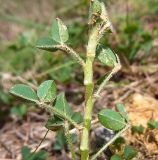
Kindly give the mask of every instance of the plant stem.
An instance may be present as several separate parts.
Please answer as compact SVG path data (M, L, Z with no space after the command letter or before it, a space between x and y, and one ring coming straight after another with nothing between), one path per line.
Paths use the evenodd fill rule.
M71 136L69 130L69 126L68 122L65 122L65 127L64 125L66 139L67 139L68 146L71 153L72 159L73 160L77 159L76 158L75 152L73 146Z
M92 115L93 103L94 105L93 94L94 87L93 78L93 62L95 57L96 47L97 45L98 29L97 27L94 27L91 32L90 35L88 44L87 49L87 53L86 62L84 68L84 76L85 94L85 105L83 129L82 128L81 141L80 147L81 153L81 160L89 160L89 134L91 126Z
M130 126L128 123L125 128L124 128L119 132L108 142L93 156L91 160L96 160L97 157L109 146L119 137L120 137L122 133L126 131Z

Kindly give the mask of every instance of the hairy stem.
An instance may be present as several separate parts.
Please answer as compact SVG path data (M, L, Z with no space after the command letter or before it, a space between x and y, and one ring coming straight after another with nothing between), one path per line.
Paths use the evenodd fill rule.
M89 160L89 133L91 128L92 112L94 102L93 97L94 84L93 81L93 61L94 61L97 44L98 28L96 27L94 27L91 32L90 35L88 44L87 48L87 52L86 63L84 67L84 76L85 94L85 105L83 129L82 128L81 141L80 147L81 153L81 160Z
M106 149L107 149L107 147L111 145L115 140L121 136L121 133L122 135L124 131L125 132L129 127L130 129L130 125L128 123L125 128L120 131L108 142L93 156L91 160L96 160L97 157Z
M69 54L82 66L86 65L85 64L84 60L80 57L78 53L77 53L71 48L64 44L63 45L59 45L59 49L60 49Z
M79 54L70 47L65 44L58 44L60 45L56 45L50 46L52 45L46 46L36 46L36 47L41 49L45 48L49 49L50 47L50 50L53 46L54 49L58 49L64 51L62 52L66 52L66 53L71 55L74 59L75 60L82 66L86 65L85 64L84 60L81 58Z

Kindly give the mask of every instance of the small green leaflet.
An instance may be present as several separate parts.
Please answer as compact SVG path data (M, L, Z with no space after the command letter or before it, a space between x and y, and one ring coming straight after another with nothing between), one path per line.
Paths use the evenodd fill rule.
M123 104L116 104L116 108L119 112L123 118L125 118L128 123L128 117L127 113Z
M31 152L29 148L27 147L22 147L21 151L22 157L23 160L27 160L30 155Z
M126 145L124 149L124 156L126 160L130 160L134 158L135 156L136 158L137 153L136 149L129 145Z
M97 52L97 57L99 61L108 66L111 67L115 66L117 64L117 60L116 56L110 48L104 47L102 46L104 45L98 45L97 47L96 54Z
M101 124L105 127L112 130L117 131L118 131L124 128L126 124L124 119L119 113L114 111L110 109L104 109L100 111L98 115L98 118Z
M10 93L11 93L19 97L32 101L37 102L38 100L38 98L36 94L32 88L26 85L22 84L18 84L14 86L13 86L10 91Z
M80 113L78 112L74 112L72 116L72 118L76 123L80 123L84 120L83 119Z
M51 32L53 40L57 41L55 42L63 43L67 41L69 37L68 32L66 25L64 25L64 23L58 18L52 23Z
M158 129L158 121L150 120L147 124L150 129Z
M56 85L54 81L52 80L48 80L44 82L38 87L37 92L37 94L40 100L44 102L50 102L54 100L56 96L56 92L57 88L56 90Z
M82 115L81 117L80 113L77 112L73 112L70 107L65 97L65 95L63 92L61 93L57 96L54 108L55 108L63 115L70 118L71 119L77 123L83 122L82 121ZM61 115L57 115L58 117L62 117L63 118Z
M62 129L64 124L63 120L56 116L49 118L45 126L46 128L53 131L57 131L61 129L61 127Z
M122 137L118 137L113 144L115 149L120 150L122 146L122 145L126 143L126 140Z
M123 158L118 155L114 154L116 155L114 155L109 159L112 160L123 160Z
M61 152L62 148L63 150L67 142L66 141L66 140L63 130L59 130L56 135L55 140L53 147L53 149L58 151L59 149Z
M144 132L144 127L141 125L137 126L132 126L131 131L132 129L132 133L134 133L143 134Z
M62 114L69 117L71 117L73 113L69 105L66 100L65 95L63 92L61 93L57 96L56 102L54 108L56 108L60 113L64 113Z
M36 44L36 47L43 50L54 52L58 50L58 49L57 45L61 45L59 43L50 38L42 38L38 40Z
M48 153L45 151L39 151L35 153L32 154L31 151L31 149L27 147L22 147L21 152L22 156L22 160L46 160L48 156Z

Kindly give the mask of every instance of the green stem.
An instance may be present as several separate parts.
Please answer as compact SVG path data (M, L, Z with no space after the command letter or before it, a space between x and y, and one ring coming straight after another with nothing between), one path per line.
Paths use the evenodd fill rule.
M128 124L127 123L126 127L119 132L107 143L93 156L91 160L96 160L97 157L106 149L107 149L107 147L111 145L117 138L121 136L122 133L123 135L123 131L124 132L131 126Z
M85 113L84 117L83 130L82 128L81 141L80 147L81 153L81 160L89 160L89 134L91 127L92 113L94 101L93 96L94 85L93 80L93 61L94 61L97 44L98 31L98 27L94 27L91 32L90 35L88 44L87 49L87 55L86 62L84 66L84 76L85 94L85 109L84 113Z
M86 91L85 92L86 105L85 110L84 123L81 139L81 147L80 145L81 153L81 160L88 160L89 158L89 133L91 126L92 113L93 105L93 83L86 85L85 88Z
M76 158L75 152L73 146L71 136L69 132L69 126L68 122L65 122L65 127L64 125L65 132L65 136L67 140L68 146L71 153L72 159L73 160L77 159Z

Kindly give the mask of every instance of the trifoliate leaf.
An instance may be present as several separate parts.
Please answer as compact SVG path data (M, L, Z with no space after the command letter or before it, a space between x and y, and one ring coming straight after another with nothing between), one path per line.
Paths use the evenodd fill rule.
M124 128L126 124L124 119L119 113L114 111L110 109L103 109L103 110L99 112L98 117L99 120L102 125L107 128L115 131L118 131Z
M38 101L38 98L36 94L32 88L26 85L22 84L18 84L14 86L13 86L10 91L10 93L11 93L17 96L25 99L28 100L36 102Z
M56 92L57 88L56 90L56 85L54 81L52 80L48 80L44 82L38 87L37 92L37 94L40 100L44 102L50 102L54 100L56 96Z
M67 41L69 37L67 28L65 24L58 18L52 23L52 26L51 31L53 40L57 41L55 42L63 43Z
M116 65L117 63L117 59L115 55L111 49L106 47L101 46L103 45L98 45L97 49L96 53L97 51L97 57L99 61L108 66L112 67Z

